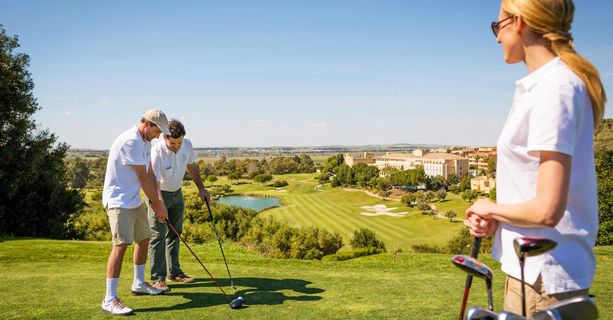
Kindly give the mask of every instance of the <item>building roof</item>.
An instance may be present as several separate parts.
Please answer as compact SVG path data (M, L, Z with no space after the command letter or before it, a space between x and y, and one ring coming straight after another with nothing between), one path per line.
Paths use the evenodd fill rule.
M388 154L381 156L376 157L376 159L388 159L392 158L413 159L441 159L450 160L463 159L467 159L466 157L462 157L454 154L442 153L428 153L422 156L416 156L412 154L402 153L388 153Z

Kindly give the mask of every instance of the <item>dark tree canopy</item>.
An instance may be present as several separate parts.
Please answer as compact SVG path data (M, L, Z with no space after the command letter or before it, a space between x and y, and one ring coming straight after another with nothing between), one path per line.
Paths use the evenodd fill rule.
M19 46L18 37L7 35L5 29L0 24L0 153L4 159L0 163L0 223L0 234L5 235L51 237L58 238L71 236L65 232L65 225L72 214L78 213L84 204L82 194L77 190L70 189L67 170L64 160L68 146L64 143L58 143L55 135L47 130L39 128L33 118L33 114L40 109L33 95L34 84L28 70L29 58L27 54L14 52Z

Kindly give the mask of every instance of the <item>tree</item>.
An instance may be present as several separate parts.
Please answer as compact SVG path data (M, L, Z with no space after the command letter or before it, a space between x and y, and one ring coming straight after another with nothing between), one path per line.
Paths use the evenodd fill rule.
M401 202L406 205L410 207L412 207L414 202L416 201L416 195L413 193L410 192L408 193L402 197Z
M446 187L446 182L444 177L439 175L438 175L431 178L430 187L431 188L427 190L439 190L442 188Z
M80 188L78 189L84 188L87 184L90 170L89 165L87 161L80 158L76 158L73 160L68 162L68 171L70 178L70 186L73 188Z
M448 173L447 180L448 184L451 185L456 185L458 184L460 180L457 174L453 173L449 174Z
M440 201L444 201L447 195L446 189L442 188L436 192L436 196L439 200Z
M213 175L209 175L208 177L207 175L207 182L208 180L211 184L211 185L218 180L217 176Z
M471 186L471 179L469 173L462 178L460 182L459 191L462 192L466 190L470 190Z
M490 176L494 177L496 176L497 158L493 156L489 156L488 159L488 171Z
M420 199L418 200L417 201L417 208L422 211L422 214L425 214L427 210L430 210L431 208L430 204L424 199Z
M266 183L272 180L273 177L271 175L267 174L262 174L260 175L256 175L258 176L254 177L253 181L259 184L262 183L266 186Z
M433 220L435 220L437 215L438 215L438 212L436 210L432 209L427 213L431 216L432 216Z
M19 46L18 37L7 35L4 27L0 24L0 153L3 159L0 164L0 235L30 236L60 238L68 238L74 236L67 231L66 225L70 223L71 219L79 216L84 205L84 195L78 190L69 188L69 176L64 159L69 146L58 141L54 134L38 126L33 117L34 113L40 109L33 94L34 84L29 71L29 55L14 52Z
M613 162L613 150L600 150L595 154L596 164L597 187L598 195L599 219L599 230L596 245L613 245Z
M350 240L350 244L353 249L371 247L383 249L385 250L385 244L381 241L376 238L376 233L368 228L361 228L354 231L352 239Z
M457 217L457 213L453 211L447 211L445 214L446 217L450 219L450 222L452 222L452 219L456 217Z
M489 198L494 202L496 202L496 189L495 187L491 189L490 188L489 194Z
M389 196L390 192L386 190L379 190L377 194L383 198L384 201L386 197Z
M424 196L424 198L427 202L431 202L435 197L435 193L432 191L427 191Z
M232 180L237 180L237 182L240 178L241 174L241 172L237 171L235 172L234 172L228 175L227 177L232 183Z
M476 199L477 199L478 195L479 194L475 191L471 190L467 190L463 192L461 196L464 201L471 202Z

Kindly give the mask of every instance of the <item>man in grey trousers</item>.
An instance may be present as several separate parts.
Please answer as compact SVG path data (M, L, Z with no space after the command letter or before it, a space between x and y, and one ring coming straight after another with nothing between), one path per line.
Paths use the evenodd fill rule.
M183 124L173 119L168 124L169 134L164 134L164 140L154 146L152 152L152 165L163 200L168 213L168 220L176 228L178 233L182 232L184 209L184 200L181 187L186 169L199 191L199 196L203 202L206 197L210 202L210 193L205 189L199 174L198 166L195 162L196 158L190 139L184 139L185 131ZM152 233L149 248L149 253L151 273L151 279L155 288L166 291L170 290L166 283L166 279L177 282L187 283L194 282L193 278L187 276L180 267L179 258L179 250L180 240L167 224L156 219L153 211L149 206L149 222Z

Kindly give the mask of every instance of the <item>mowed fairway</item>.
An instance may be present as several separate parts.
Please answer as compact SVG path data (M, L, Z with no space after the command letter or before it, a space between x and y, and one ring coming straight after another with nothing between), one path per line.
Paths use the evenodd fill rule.
M283 207L267 210L260 214L264 216L273 216L294 226L303 227L314 226L338 232L345 238L345 243L349 244L349 238L357 228L368 228L376 232L377 236L386 243L388 249L398 249L409 250L411 245L418 244L445 245L463 226L460 219L465 218L464 210L469 206L456 195L449 194L446 202L432 202L438 207L441 213L451 210L458 212L458 219L451 223L448 219L435 219L423 214L415 208L410 208L396 201L384 200L370 196L361 191L348 191L337 188L324 187L316 190L317 185L316 174L298 174L294 175L275 176L275 178L288 181L289 186L280 189L258 186L254 184L244 184L232 187L235 193L262 193L280 197ZM382 204L395 209L391 212L410 212L403 217L378 216L366 216L359 214L368 211L361 206L371 206ZM229 183L223 179L215 183Z

